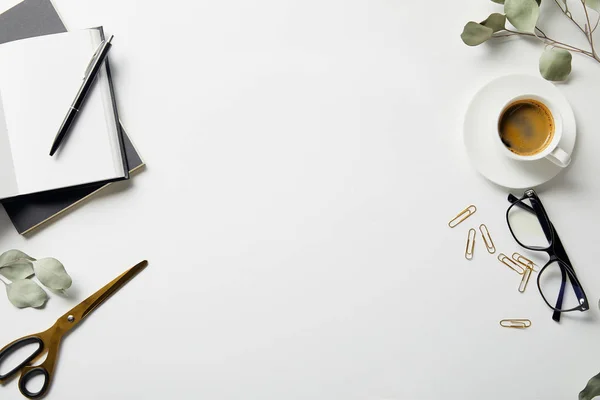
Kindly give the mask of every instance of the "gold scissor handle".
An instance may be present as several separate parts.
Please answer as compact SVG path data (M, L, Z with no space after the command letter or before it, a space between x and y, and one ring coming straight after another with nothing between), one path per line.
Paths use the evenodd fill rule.
M4 375L0 375L0 383L1 383L21 372L18 385L20 391L22 395L30 399L39 399L46 395L49 389L57 359L59 346L62 338L62 335L55 325L47 331L21 338L5 346L0 352L0 365L13 353L29 345L39 345L27 358L9 372ZM28 389L27 385L31 380L38 376L43 376L44 380L42 388L35 392ZM31 366L45 354L47 354L45 361L38 366Z
M57 359L60 345L64 332L61 332L58 323L46 331L37 335L42 341L44 349L35 359L40 358L43 354L47 354L46 359L39 366L32 366L33 361L28 363L25 367L21 369L21 375L18 384L19 389L22 395L30 399L39 399L45 396L50 388ZM37 376L43 376L44 381L42 387L36 392L30 391L27 387L28 383Z
M45 346L43 340L37 335L32 335L28 336L25 336L10 343L0 350L0 366L14 353L25 347L32 345L37 345L37 347L28 357L15 367L4 374L0 374L0 383L3 383L15 375L26 366L33 362L41 356L43 355Z
M47 393L51 379L49 372L42 366L27 366L23 368L22 373L19 380L18 386L20 391L22 395L30 399L38 399L43 397ZM30 391L27 387L28 382L36 377L40 375L44 377L44 381L41 388L36 392Z

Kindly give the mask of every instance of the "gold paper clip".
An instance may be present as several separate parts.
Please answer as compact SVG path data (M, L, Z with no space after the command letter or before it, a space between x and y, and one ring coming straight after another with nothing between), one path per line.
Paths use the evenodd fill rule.
M479 229L481 233L488 253L493 254L496 252L496 249L488 229L486 225L482 223L479 227Z
M453 228L457 226L477 211L477 209L474 205L470 205L462 211L448 223L449 228Z
M475 243L476 233L475 229L471 228L468 233L467 243L466 246L465 253L465 257L468 261L473 259L474 249Z
M515 262L516 261L527 268L531 269L535 272L539 272L539 267L531 260L522 255L517 252L513 253L512 258Z
M523 275L526 269L503 253L498 254L498 260L502 263L507 266L514 271L521 275Z
M504 319L499 322L502 327L509 328L522 329L529 328L532 324L530 320L528 319Z
M524 271L523 276L520 283L518 291L521 293L525 292L525 290L532 272L532 270L530 267L526 267Z

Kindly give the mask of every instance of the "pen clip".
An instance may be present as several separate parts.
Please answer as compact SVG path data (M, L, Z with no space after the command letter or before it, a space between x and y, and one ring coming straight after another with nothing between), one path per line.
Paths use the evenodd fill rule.
M105 40L100 43L100 44L91 58L90 61L87 66L82 79L86 79L99 55L101 50L104 45L106 41Z
M101 42L97 48L90 61L84 73L83 79L85 80L91 71L91 70L106 44L110 43L113 39L114 35L107 40L106 39Z

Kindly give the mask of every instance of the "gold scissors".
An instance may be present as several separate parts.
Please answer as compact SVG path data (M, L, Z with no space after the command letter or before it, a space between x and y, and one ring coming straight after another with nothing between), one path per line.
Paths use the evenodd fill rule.
M21 374L18 385L21 394L30 399L39 399L47 393L51 383L61 341L63 337L99 306L148 265L147 261L142 261L116 278L101 289L58 319L54 325L46 331L36 334L23 337L9 344L0 351L0 365L12 354L20 349L33 344L38 344L37 349L25 360L12 370L4 375L0 375L0 385L20 371ZM43 376L44 382L40 390L34 393L27 389L27 383L37 376ZM45 354L47 354L45 361L38 366L31 365Z

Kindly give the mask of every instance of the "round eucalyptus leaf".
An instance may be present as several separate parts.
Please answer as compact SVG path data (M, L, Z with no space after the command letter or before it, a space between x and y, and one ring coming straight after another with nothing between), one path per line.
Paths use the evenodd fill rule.
M598 12L600 12L600 0L586 0L585 3L586 6Z
M464 43L470 46L476 46L490 39L493 33L493 29L475 22L468 22L465 26L463 31L461 37Z
M512 25L520 31L531 33L534 31L539 15L539 4L534 0L506 0L504 6L504 10L507 18Z
M539 67L542 77L550 81L562 81L568 78L571 71L571 65L572 57L571 53L566 50L557 48L547 48L542 54L539 61Z
M492 29L494 33L505 29L506 16L502 14L498 13L492 13L487 19L482 22L481 21L481 25L488 27Z
M600 396L600 373L590 379L585 387L579 394L578 400L591 400L597 396Z
M0 266L0 275L5 277L12 281L24 279L29 277L33 275L34 273L32 261L25 259L20 259L4 266Z
M34 271L37 278L44 286L54 290L61 290L68 289L72 284L72 279L67 273L62 263L53 258L44 258L33 262Z
M5 252L0 255L0 267L14 263L15 261L23 259L28 260L33 260L35 259L31 257L23 252L19 250L14 249Z
M24 280L18 280L7 286L6 287L8 298L13 305L18 308L35 307L41 307L47 301L48 297L45 291L33 281L26 279Z

